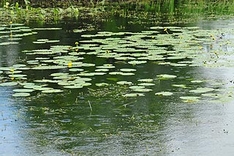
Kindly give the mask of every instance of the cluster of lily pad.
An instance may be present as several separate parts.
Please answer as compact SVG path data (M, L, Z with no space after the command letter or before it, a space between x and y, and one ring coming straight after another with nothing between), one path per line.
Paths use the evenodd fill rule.
M21 24L10 23L9 25L4 25L0 26L0 37L1 43L0 41L0 46L5 46L15 44L19 44L19 42L23 37L33 35L37 33L30 28Z
M221 48L215 48L219 53L213 52L210 46L219 45L225 45L230 44L230 40L223 40L223 35L218 31L202 30L197 27L157 27L152 27L148 30L139 32L99 32L92 34L86 32L81 35L81 39L74 46L68 45L51 45L49 49L44 49L26 50L22 51L30 59L10 67L0 67L2 86L22 86L21 90L19 88L12 90L16 93L12 96L30 96L33 91L44 93L58 93L62 92L66 89L78 89L93 85L100 87L107 86L110 84L106 75L114 77L122 77L122 80L116 79L116 85L125 85L129 87L129 93L123 95L123 97L128 97L143 96L148 92L154 92L153 88L158 80L167 80L176 79L177 75L165 73L158 74L153 77L147 77L131 81L127 80L130 76L134 77L137 71L137 67L149 63L153 63L156 65L163 65L180 68L187 67L208 66L212 58L220 58L222 53L228 53L220 50ZM0 46L4 46L14 44L17 37L21 37L35 34L44 28L31 29L21 25L12 24L0 27L0 37L1 41L6 39L15 41L5 41L0 43ZM95 62L87 62L87 56L93 56L102 59L113 59L115 63L107 63L99 64ZM30 76L28 71L35 73L39 71L49 71L50 74L40 79L28 79ZM199 94L214 92L214 89L207 87L203 88L191 89L188 93ZM32 43L39 44L49 43L54 44L59 42L59 40L38 39ZM154 94L158 96L170 96L175 94L170 91L161 91ZM188 96L181 96L180 98L185 101L196 101L200 97ZM103 76L102 82L93 82L93 76ZM188 87L183 84L173 84L174 87L187 89ZM119 68L114 64L125 64L126 68ZM46 30L60 30L60 28L46 28Z
M124 62L134 69L128 69L129 72L125 75L134 75L136 70L135 66L148 63L153 62L159 65L166 65L179 67L183 67L204 66L204 62L199 57L203 55L204 51L204 46L207 42L211 44L217 40L212 37L220 35L218 31L201 30L197 27L160 27L151 27L149 31L135 32L120 32L116 33L112 32L99 32L96 34L86 34L81 36L86 40L81 40L79 47L84 49L91 50L90 54L97 55L95 56L108 59L110 58L115 59L116 62ZM144 82L137 85L135 81L121 81L116 84L123 85L129 85L131 92L122 96L127 97L144 96L146 92L150 92L154 90L149 87L154 86L156 80L164 80L176 78L178 76L169 74L163 73L151 78L139 79L138 81ZM164 96L170 96L174 94L168 91L156 92L155 95ZM203 90L203 88L198 88L198 93L200 89L202 93L214 91L212 89L208 90ZM181 99L189 101L193 101L195 97L191 96L192 100L188 100L190 97L181 97ZM173 84L178 87L185 88L186 86L179 84ZM114 74L122 74L121 68L119 72L114 72ZM198 62L196 58L200 59ZM108 74L112 74L112 72Z

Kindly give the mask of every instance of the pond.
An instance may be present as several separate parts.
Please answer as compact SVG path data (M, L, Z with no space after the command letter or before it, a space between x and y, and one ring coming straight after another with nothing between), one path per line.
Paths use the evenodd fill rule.
M3 155L154 155L229 155L234 152L233 146L234 124L232 120L234 111L233 100L234 85L233 80L233 59L234 43L233 19L200 20L193 23L172 25L168 24L146 24L130 22L124 18L112 18L114 19L101 22L69 20L54 24L49 24L41 26L33 23L27 25L12 23L0 26L0 69L1 77L0 90L1 94L0 113L0 150Z

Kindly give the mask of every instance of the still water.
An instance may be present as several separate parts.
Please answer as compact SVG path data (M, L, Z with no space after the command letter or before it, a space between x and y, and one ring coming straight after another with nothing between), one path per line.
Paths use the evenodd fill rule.
M85 63L93 63L97 66L105 64L114 65L116 70L133 68L137 70L134 75L122 76L105 75L92 77L92 85L79 89L67 89L62 93L49 94L35 93L32 97L20 98L12 97L13 91L18 86L0 87L0 147L1 155L7 156L18 155L52 155L56 156L65 155L169 155L177 156L188 155L234 155L234 126L233 119L234 107L232 97L233 85L232 81L234 73L232 66L219 65L214 67L208 66L172 66L154 61L132 66L123 61L118 61L113 58L98 57L91 55L83 55ZM22 54L23 50L48 49L54 44L34 44L39 39L59 40L58 45L64 45L75 46L75 42L80 41L83 34L95 34L99 31L124 32L136 33L148 30L151 25L129 25L118 19L117 21L98 23L95 27L93 22L83 22L85 23L67 21L56 25L46 25L42 27L52 27L63 28L58 30L42 30L31 36L23 37L18 44L0 46L1 66L5 67L31 60L38 56ZM123 80L137 84L139 79L153 79L154 85L150 86L151 91L146 93L142 96L132 97L121 96L129 92L129 88L124 85L117 85L116 82ZM217 91L213 96L217 94L226 98L216 100L207 95L200 100L190 100L184 101L179 98L185 96L193 89L207 86L217 89ZM232 27L233 20L218 20L200 21L189 25L199 27L205 30L214 30ZM28 81L47 77L52 73L48 71L30 71L25 71L28 76ZM157 79L157 75L165 73L178 76L174 79ZM172 96L156 96L155 93L162 91L174 92ZM211 50L210 43L203 43L203 47L208 54ZM108 83L112 85L105 87L100 87L93 85L98 82ZM233 36L225 34L229 41L233 41ZM96 70L92 67L84 67L86 71ZM73 29L86 29L76 34ZM38 25L30 24L29 28L38 28ZM233 48L229 44L227 52L232 52ZM232 60L232 55L228 55L224 60ZM182 84L177 88L172 86L174 84ZM190 84L192 80L202 82ZM58 72L67 72L67 69L62 69ZM179 61L173 59L173 64ZM182 85L189 86L188 89ZM226 56L219 56L220 59Z

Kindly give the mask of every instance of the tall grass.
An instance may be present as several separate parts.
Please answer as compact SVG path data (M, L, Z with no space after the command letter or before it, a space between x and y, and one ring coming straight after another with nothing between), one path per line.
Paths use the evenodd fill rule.
M1 17L3 21L7 18L11 21L19 19L30 20L32 19L42 21L50 19L58 20L62 19L66 16L70 17L74 16L78 17L80 9L85 7L81 4L86 4L87 11L90 11L94 10L92 13L95 17L97 13L102 12L99 14L113 13L117 13L123 16L132 16L132 13L135 17L139 17L141 13L145 18L148 14L161 15L177 16L185 17L209 15L234 15L234 0L50 0L1 0L0 3L2 7L0 10ZM46 6L50 6L51 7L42 8ZM15 3L12 1L19 1Z
M172 14L178 14L176 13L183 14L203 15L208 14L234 14L234 0L140 0L142 1L135 0L132 0L128 1L124 1L122 5L126 7L128 8L126 9L139 10L153 12L163 13ZM120 4L121 6L121 3L117 3ZM134 6L136 7L131 7Z

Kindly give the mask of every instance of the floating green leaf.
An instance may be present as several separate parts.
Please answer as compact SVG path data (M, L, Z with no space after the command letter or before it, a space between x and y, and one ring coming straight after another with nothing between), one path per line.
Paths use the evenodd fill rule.
M132 85L134 83L127 81L118 81L117 84L122 85Z
M205 87L203 88L198 88L194 90L190 90L190 92L195 93L204 93L214 91L214 89L212 88Z
M61 69L68 68L66 66L52 65L44 65L42 66L38 66L31 68L34 70L50 70Z
M132 91L139 92L151 92L152 90L153 89L145 88L136 88L131 90L134 90Z
M144 89L146 87L144 86L130 86L129 88L133 90L140 89Z
M108 86L110 84L106 83L96 83L95 85L99 87Z
M144 96L144 94L142 93L127 93L129 94L124 94L123 97L135 97Z
M126 72L120 72L120 75L127 76L131 76L136 74L129 72L124 73Z
M45 89L47 90L42 90L42 93L60 93L64 91L60 89Z
M21 93L15 93L11 95L14 97L26 97L30 96L30 93L26 93L22 92L23 93L19 92Z
M135 69L125 68L121 68L123 69L120 69L120 71L125 72L135 72L137 70Z
M19 83L15 82L6 82L4 83L0 83L0 86L5 86L6 87L11 86L15 86Z
M130 61L128 63L133 65L144 64L148 62L146 61Z
M12 91L16 92L27 93L35 91L32 89L26 89L22 88L24 89L15 89Z
M144 82L146 83L140 83L137 85L144 86L154 86L156 84L152 83L147 82L149 83Z
M140 79L137 81L141 82L145 82L150 83L148 82L153 82L153 79Z
M165 74L161 74L156 76L160 79L172 79L178 77L175 75Z
M189 103L198 102L200 97L194 96L181 96L180 99L181 99L185 102Z
M35 28L32 30L41 31L47 31L50 30L48 31L55 30L61 30L63 28L52 28L46 27L48 28L39 27L41 28Z
M174 84L171 86L175 87L182 88L187 88L186 85L182 84Z
M174 94L172 92L168 92L162 91L163 92L159 92L155 93L155 95L162 96L170 96Z
M191 83L202 83L204 81L200 80L195 80L191 81Z

